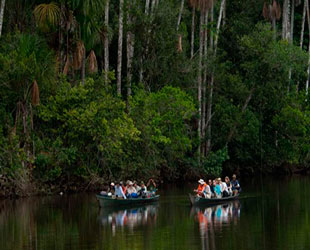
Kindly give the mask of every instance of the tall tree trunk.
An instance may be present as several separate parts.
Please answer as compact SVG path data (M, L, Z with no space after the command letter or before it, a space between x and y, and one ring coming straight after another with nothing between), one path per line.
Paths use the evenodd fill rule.
M106 83L108 82L109 62L109 39L108 35L109 27L109 1L111 0L106 0L105 11L105 29L104 42L104 68L105 74L104 78Z
M291 5L291 15L290 26L289 43L292 44L293 44L294 25L294 20L295 4L295 0L292 0ZM290 66L289 70L289 74L288 87L288 95L290 91L291 80L292 76L292 69Z
M201 138L201 131L202 109L202 88L201 90L202 84L202 60L204 44L204 14L201 10L200 14L200 18L199 37L199 55L198 74L198 98L198 112L199 116L198 125L198 135L199 141ZM199 154L200 152L200 146L199 148Z
M284 0L283 6L282 23L282 39L286 39L287 32L288 28L288 13L289 9L288 4L289 6L289 0Z
M121 95L121 84L122 78L121 80L122 68L122 57L123 39L123 14L124 4L124 0L120 0L119 3L119 25L118 44L118 49L117 68L117 93L120 97Z
M307 4L308 0L304 0L303 12L302 21L301 33L300 38L300 47L302 50L303 46L304 31L305 25L306 14Z
M134 35L131 30L128 30L127 35L127 104L128 106L128 102L130 95L131 97L131 93L132 75L132 62L134 54ZM135 2L133 1L131 2L129 2L128 7L129 10L127 16L127 25L130 27L133 22L133 18L130 13L130 9Z
M206 94L207 74L207 66L208 46L208 29L207 31L208 23L208 18L209 10L207 10L205 14L205 20L204 39L204 57L203 55L204 61L204 68L202 86L202 123L201 125L202 129L201 134L203 139L205 139L205 133L206 115ZM205 143L202 146L201 150L203 157L205 154L205 148L206 150Z
M290 30L290 43L293 44L293 40L294 28L294 19L295 15L294 17L295 13L295 0L292 0L291 7L291 15Z
M177 25L177 29L176 29L178 32L179 28L181 21L183 11L184 7L184 0L181 0L181 5L178 18Z
M208 133L208 137L207 144L206 153L208 154L211 148L212 138L212 127L211 129L212 123L212 118L211 120L212 114L213 97L214 85L214 70L213 70L210 83L209 94L208 105L207 116L209 121L207 133ZM226 1L227 0L222 0L221 2L219 14L217 24L215 38L214 43L213 54L214 58L216 58L217 52L217 48L219 36L220 29L222 20L223 12Z
M191 36L191 58L193 58L194 54L194 44L195 28L195 17L196 9L194 6L192 9L192 21Z
M5 0L1 0L0 13L0 38L2 34L3 20L5 5L6 0L5 2Z
M145 14L148 14L149 12L150 4L150 0L146 0L145 9Z
M310 67L310 33L309 31L309 36L308 53L308 67L307 72L306 89L306 95L308 96L309 89ZM310 17L309 4L307 4L307 14L308 28L310 32Z
M210 19L211 25L210 40L210 50L213 51L214 43L213 27L214 19L214 3L213 3L210 10Z

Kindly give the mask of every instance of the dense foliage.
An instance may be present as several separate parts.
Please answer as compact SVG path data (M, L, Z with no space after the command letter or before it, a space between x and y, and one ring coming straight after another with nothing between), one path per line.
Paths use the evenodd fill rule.
M201 174L219 176L223 170L250 173L257 171L271 172L277 170L293 172L297 168L306 169L310 161L309 150L310 146L308 82L309 77L307 48L309 31L304 13L308 13L302 4L286 7L282 1L268 7L271 1L210 1L159 0L143 1L59 0L54 2L33 0L22 3L18 0L12 0L5 3L0 47L0 174L6 178L0 182L16 194L37 190L37 183L51 185L62 183L72 179L90 185L110 179L155 177L165 179L191 178ZM290 19L289 8L296 10ZM284 7L280 13L279 5Z

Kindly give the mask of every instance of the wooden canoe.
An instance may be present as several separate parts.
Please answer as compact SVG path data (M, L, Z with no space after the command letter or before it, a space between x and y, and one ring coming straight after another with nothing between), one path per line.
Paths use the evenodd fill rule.
M190 194L189 195L190 201L192 206L212 205L221 204L231 201L236 200L239 198L239 194L235 196L231 196L222 198L210 198L212 199L206 198L198 197L194 195Z
M130 199L113 198L108 196L96 195L100 207L111 207L120 206L124 207L129 206L127 207L133 206L137 206L147 204L158 201L160 196L161 195L156 195L149 198L128 198Z

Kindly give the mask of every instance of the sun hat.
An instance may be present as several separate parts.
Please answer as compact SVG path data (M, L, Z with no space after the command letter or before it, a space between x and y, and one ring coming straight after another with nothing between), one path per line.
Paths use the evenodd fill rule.
M130 181L129 180L128 185L133 185L133 183L134 182Z
M112 186L116 186L115 185L112 181L110 185Z
M203 184L205 183L203 179L200 179L198 182L198 183Z

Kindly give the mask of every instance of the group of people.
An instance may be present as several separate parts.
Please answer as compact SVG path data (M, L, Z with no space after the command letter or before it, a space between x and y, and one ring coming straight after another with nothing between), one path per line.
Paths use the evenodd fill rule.
M213 180L209 179L207 184L203 179L198 180L199 185L197 189L193 191L197 193L197 196L211 199L212 198L221 198L225 197L234 196L238 194L241 190L241 188L238 180L237 179L235 173L232 177L232 181L228 176L225 177L225 181L222 181L221 178L217 178Z
M150 179L147 184L146 186L143 181L140 182L140 186L136 181L133 181L127 180L125 184L122 181L118 182L112 182L107 190L103 191L99 193L104 196L109 196L117 198L125 199L132 198L143 198L150 197L154 195L155 195L156 189L156 184L154 180Z

